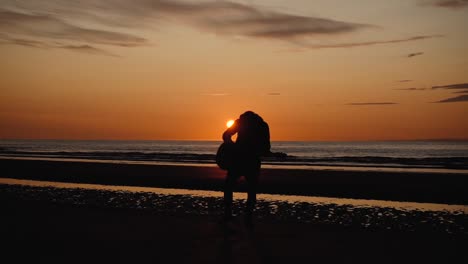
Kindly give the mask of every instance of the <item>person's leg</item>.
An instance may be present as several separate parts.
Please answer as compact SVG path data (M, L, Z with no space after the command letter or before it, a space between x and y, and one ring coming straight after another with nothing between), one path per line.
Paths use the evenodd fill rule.
M246 175L248 196L246 205L245 216L245 224L248 228L253 229L253 215L256 203L257 188L259 175L260 175L260 162L259 158L255 158L250 161L249 165L249 169Z
M251 230L253 230L254 225L253 222L254 215L253 217L256 201L257 187L259 173L255 172L253 172L246 176L248 192L248 196L245 211L244 220L245 226Z
M258 183L259 171L254 171L246 175L246 176L248 192L248 196L246 206L246 214L251 216L253 212L255 207L256 201L257 187Z
M260 173L260 169L261 165L260 160L258 157L254 157L249 160L248 165L248 169L246 173L247 186L248 190L248 197L246 207L246 211L249 215L253 212L255 207L257 190L258 180Z
M232 171L228 171L225 182L224 191L224 218L225 220L229 220L232 216L232 211L233 193L233 189L237 179L237 174Z

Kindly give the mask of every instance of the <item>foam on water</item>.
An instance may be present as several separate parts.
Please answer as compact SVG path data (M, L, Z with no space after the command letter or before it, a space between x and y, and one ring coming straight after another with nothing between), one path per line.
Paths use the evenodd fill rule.
M282 159L276 158L265 158L263 163L269 166L276 167L280 166L293 168L304 167L339 167L347 169L374 168L391 170L406 169L422 169L427 171L445 169L454 171L461 170L468 173L468 141L419 141L355 142L274 142L272 144L272 151L288 153L288 157ZM216 150L221 142L217 141L84 141L58 140L0 140L0 156L7 157L21 157L55 159L97 160L101 161L124 162L174 163L183 164L214 164Z

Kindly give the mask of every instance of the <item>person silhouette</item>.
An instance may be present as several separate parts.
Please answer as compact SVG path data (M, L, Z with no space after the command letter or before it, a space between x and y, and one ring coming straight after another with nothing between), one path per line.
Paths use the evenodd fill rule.
M247 189L248 196L245 209L245 224L251 228L253 224L252 217L255 206L258 180L260 173L261 162L259 157L271 155L270 133L268 124L257 114L251 111L246 111L236 120L233 125L224 132L222 137L225 145L231 146L231 151L235 152L230 165L227 169L227 174L225 182L224 195L224 213L223 222L229 222L232 218L233 187L241 176L245 177L247 184ZM237 139L233 143L231 137L237 133Z

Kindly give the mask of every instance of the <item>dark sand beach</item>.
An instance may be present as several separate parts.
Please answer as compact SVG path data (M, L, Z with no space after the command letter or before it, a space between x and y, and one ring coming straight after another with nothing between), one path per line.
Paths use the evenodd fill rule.
M425 172L421 173L378 171L316 170L294 169L264 169L261 172L258 193L286 194L333 197L387 200L441 203L450 204L468 204L468 196L465 189L468 184L468 178L466 174L434 173ZM131 186L138 186L208 190L222 191L224 183L225 172L216 167L130 164L119 164L92 162L82 162L0 159L1 177L10 178L65 182ZM242 180L236 189L240 191L246 191Z
M0 184L2 240L5 258L13 262L40 261L67 263L113 263L134 262L157 263L163 262L178 263L428 263L463 263L468 260L466 249L468 242L467 228L468 218L465 211L431 211L409 210L386 207L341 205L325 203L293 202L265 200L260 196L257 207L255 226L252 230L245 227L242 220L242 199L235 201L237 217L226 227L218 223L222 208L222 198L175 194L160 194L142 191L92 189L79 187L65 188L11 184ZM371 172L278 170L264 169L261 180L260 193L304 194L308 195L417 201L441 203L466 204L466 196L462 191L466 183L465 175L380 173ZM221 190L224 172L212 167L168 166L17 160L0 160L3 178L26 179L41 181L87 183L110 185L163 187L210 190ZM238 190L244 189L241 183Z
M378 229L367 229L322 223L304 223L274 219L257 220L254 230L250 231L243 226L241 218L236 218L232 224L226 229L217 223L218 218L214 215L203 215L191 213L165 213L158 210L131 208L110 208L92 204L70 205L59 201L25 200L2 192L2 201L1 236L3 247L3 257L14 263L30 261L65 263L159 263L164 262L181 263L344 263L463 263L467 261L466 247L468 240L468 236L461 234L448 234L427 229L418 231L393 231Z

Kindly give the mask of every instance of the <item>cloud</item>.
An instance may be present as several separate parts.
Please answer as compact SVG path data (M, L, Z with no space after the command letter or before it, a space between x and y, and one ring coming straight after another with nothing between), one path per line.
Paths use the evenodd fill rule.
M393 90L397 90L414 91L435 90L437 89L452 90L456 90L453 94L464 94L455 97L449 98L434 102L435 103L442 103L461 102L468 101L468 95L464 95L468 92L468 83L461 83L457 84L453 84L437 86L433 86L432 88L398 88ZM461 90L462 91L457 91L457 90Z
M439 86L433 86L432 89L468 89L468 83L461 83L459 84L454 84Z
M56 48L59 49L63 49L91 54L104 55L108 56L119 57L118 56L105 50L88 45L79 45L61 44L57 42L53 43L50 43L39 41L27 39L16 38L12 38L4 34L0 34L0 45L10 44L30 47L46 49Z
M396 82L401 82L402 83L407 82L411 82L414 80L399 80Z
M407 38L391 40L375 41L364 42L348 43L335 44L315 45L311 45L308 47L313 48L318 48L316 49L325 48L349 48L363 46L369 46L383 44L388 44L397 43L408 42L427 39L443 37L443 35L424 35L422 36L416 36Z
M423 52L414 52L416 53L411 53L406 56L409 58L416 56L422 55L425 53Z
M436 0L431 3L432 6L448 8L456 9L466 7L468 7L468 0Z
M148 40L132 34L124 33L126 29L149 29L172 23L182 24L219 35L241 36L251 38L285 41L300 47L313 49L324 48L345 48L383 44L388 44L422 40L437 37L441 35L428 35L408 37L407 38L349 43L325 43L323 37L332 37L377 27L369 24L350 22L327 18L289 14L279 11L272 11L262 7L241 3L225 1L210 1L196 2L160 0L99 0L56 1L50 0L38 1L4 0L0 5L0 32L11 35L20 34L23 38L45 38L49 41L58 39L79 42L72 45L111 45L123 47L136 47L148 44Z
M65 49L73 51L86 53L91 54L103 55L115 57L121 57L109 52L102 49L97 48L89 45L60 45L55 47L58 48Z
M396 89L393 90L398 90L413 91L420 91L427 90L427 88L400 88Z
M358 106L377 105L395 105L398 103L390 102L360 102L358 103L349 103L345 105L349 105Z
M442 100L433 103L446 103L463 102L468 102L468 95L460 95L458 96Z
M456 91L453 93L468 93L468 83L460 83L458 84L453 84L438 86L433 86L432 89L436 89L455 90L463 90L461 91ZM435 102L436 103L446 103L459 102L463 102L468 101L468 95L460 95L458 96L442 100Z
M57 18L58 14L49 14L55 10L98 21L106 25L123 26L127 20L128 25L145 24L143 20L159 20L164 19L186 24L218 34L237 35L258 38L265 38L289 40L321 35L331 35L351 32L373 26L365 24L347 22L324 18L295 15L272 11L244 4L224 1L198 2L192 2L157 0L152 1L142 0L129 1L103 0L96 5L95 1L82 0L75 3L65 2L46 1L43 7L30 3L19 1L24 9L37 8L43 13L35 14L30 14L4 10L0 14L0 21L4 26L2 30L18 31L32 35L83 40L105 44L114 44L124 46L139 46L145 39L127 34L78 27ZM95 14L102 13L101 17Z
M231 94L227 93L204 93L201 95L208 96L228 96Z
M269 93L266 95L273 96L277 96L281 95L281 93L273 92L274 93Z
M438 86L434 86L431 88L399 88L394 90L398 90L415 91L434 90L436 89L455 90L462 90L460 91L456 91L453 93L463 94L468 93L468 83L460 83L458 84L453 84ZM468 95L461 95L454 97L434 102L435 103L442 103L461 102L468 101Z
M10 44L23 46L39 48L47 48L50 46L40 41L33 40L29 39L11 38L8 35L4 34L0 34L0 44Z
M239 19L234 19L225 21L223 17L221 20L212 19L208 20L207 26L219 31L254 37L280 39L293 39L313 36L316 35L328 35L344 33L355 31L367 27L371 25L353 23L321 18L309 17L269 12L264 14L256 13L250 17L243 17Z
M43 38L65 40L71 40L99 44L113 45L127 47L140 46L146 44L146 39L129 34L97 29L90 29L71 24L55 17L51 15L37 14L29 14L10 11L0 9L0 31L7 35L20 35L39 38Z

